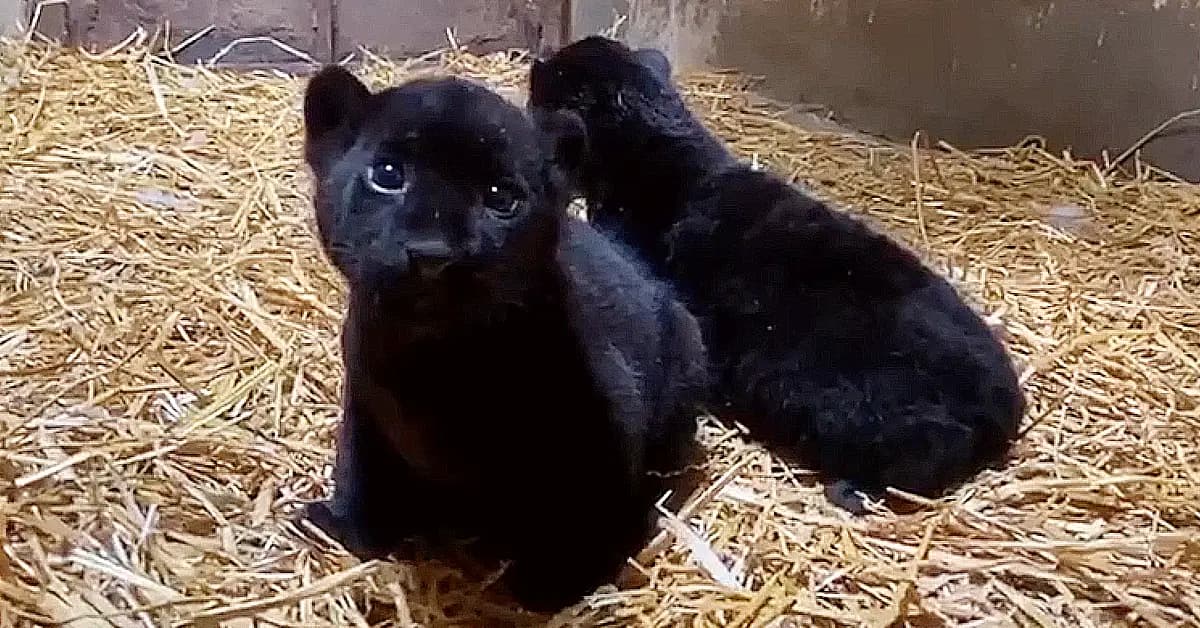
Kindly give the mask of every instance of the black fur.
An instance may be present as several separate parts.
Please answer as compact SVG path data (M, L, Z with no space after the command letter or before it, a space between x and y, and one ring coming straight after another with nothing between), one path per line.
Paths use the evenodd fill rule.
M694 412L708 383L699 325L662 285L652 282L588 224L567 218L565 181L585 153L582 122L572 113L528 117L482 86L458 79L421 80L372 94L345 70L330 66L311 80L306 93L306 158L317 180L315 204L322 247L349 284L349 309L342 332L345 368L344 409L332 500L310 505L306 516L362 558L386 555L407 537L449 532L480 537L485 547L513 560L506 579L521 603L534 610L556 610L612 579L647 536L663 481L649 470L672 471L686 465L694 444Z
M722 395L758 438L797 449L831 478L830 498L852 511L863 509L855 490L879 497L886 485L932 497L1003 457L1016 433L1025 403L1014 369L1001 343L951 286L901 246L772 175L743 165L689 110L672 82L665 57L593 36L564 48L548 60L535 62L531 75L530 110L537 112L571 110L585 119L592 154L582 180L592 221L629 243L675 283L703 323L709 350L718 367Z

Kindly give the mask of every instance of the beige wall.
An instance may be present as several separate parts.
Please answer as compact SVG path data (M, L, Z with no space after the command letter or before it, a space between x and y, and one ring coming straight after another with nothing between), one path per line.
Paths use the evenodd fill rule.
M847 126L904 140L920 129L963 147L1013 144L1029 134L1043 134L1057 147L1073 146L1077 154L1119 153L1157 123L1181 111L1200 107L1200 3L1180 0L803 0L638 0L634 15L658 11L672 27L663 29L655 20L635 19L630 39L638 43L660 43L686 65L703 61L764 76L767 95L786 101L827 105ZM1194 180L1200 180L1200 119L1151 143L1145 151L1149 160ZM696 18L698 7L717 7L720 19ZM629 8L625 0L595 0L618 10ZM577 35L590 29L582 23Z

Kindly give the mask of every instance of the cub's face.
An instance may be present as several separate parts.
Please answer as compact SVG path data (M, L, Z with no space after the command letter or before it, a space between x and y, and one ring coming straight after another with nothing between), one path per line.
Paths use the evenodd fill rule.
M305 157L316 179L315 205L321 242L331 260L352 285L371 289L422 288L443 280L448 273L463 276L518 272L552 257L568 197L562 183L582 151L582 122L562 114L538 114L538 125L489 89L458 78L419 80L373 94L347 70L330 65L308 82L304 103Z

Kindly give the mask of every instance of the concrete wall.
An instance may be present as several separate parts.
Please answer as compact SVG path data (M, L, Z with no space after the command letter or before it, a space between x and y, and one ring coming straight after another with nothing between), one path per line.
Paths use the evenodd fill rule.
M1182 0L819 0L793 2L770 0L638 0L632 10L626 0L594 0L614 10L644 15L657 10L666 20L633 19L631 41L663 45L685 65L711 64L765 76L764 93L784 101L826 104L847 126L904 140L920 129L963 147L1012 144L1030 133L1046 136L1055 147L1071 146L1077 154L1093 156L1106 149L1117 154L1161 121L1181 111L1200 108L1200 3ZM1145 158L1188 178L1200 181L1200 120L1181 124L1146 147ZM578 36L601 26L584 20L575 32ZM699 7L720 16L695 19ZM680 45L680 36L697 44Z
M712 59L713 47L720 33L722 22L730 12L727 0L579 0L572 4L571 35L574 39L608 30L619 23L617 35L632 46L649 46L661 49L670 57L677 70L697 69L707 64ZM782 4L777 0L773 0L770 4Z

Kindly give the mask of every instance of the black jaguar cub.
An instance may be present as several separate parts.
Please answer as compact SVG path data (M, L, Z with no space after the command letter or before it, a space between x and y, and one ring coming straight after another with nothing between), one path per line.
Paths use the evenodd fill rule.
M659 473L685 466L694 444L694 410L707 386L707 363L697 323L663 286L653 282L586 223L568 218L566 182L583 157L585 138L581 121L571 113L551 113L531 119L485 87L455 78L418 80L373 94L346 70L329 66L310 81L305 98L306 158L317 181L315 203L321 245L349 285L349 306L342 335L346 378L332 500L309 505L306 516L360 557L385 556L404 538L451 531L478 537L489 550L512 560L506 579L519 601L532 610L559 609L613 578L650 532L653 502L663 488Z
M878 498L887 485L922 495L935 495L1005 455L1026 406L1014 369L1001 343L951 286L898 244L767 172L759 172L742 163L694 116L672 82L670 64L661 52L651 49L634 50L606 38L589 37L566 47L531 68L530 109L535 112L571 111L582 116L588 131L590 153L581 180L592 222L630 246L673 283L702 323L723 399L760 439L795 450L828 475L830 499L849 510L862 511L858 491Z

